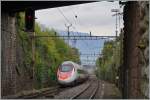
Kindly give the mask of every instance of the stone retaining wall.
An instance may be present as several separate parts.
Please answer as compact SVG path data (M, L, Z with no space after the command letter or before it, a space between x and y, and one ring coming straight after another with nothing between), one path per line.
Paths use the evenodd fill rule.
M149 15L149 2L141 1L131 1L127 2L124 8L124 17L123 15L124 23L124 59L123 74L124 72L123 83L123 97L126 98L148 98L149 90L148 92L149 78L149 54L149 19L148 21Z
M17 30L17 24L16 15L14 14L3 12L2 11L1 18L1 22L2 20L1 27L1 45L2 43L1 50L1 86L1 93L2 97L4 96L11 95L15 94L23 90L30 90L34 87L32 85L33 81L28 74L29 72L22 66L24 66L23 59L24 56L21 44L19 42L19 38Z

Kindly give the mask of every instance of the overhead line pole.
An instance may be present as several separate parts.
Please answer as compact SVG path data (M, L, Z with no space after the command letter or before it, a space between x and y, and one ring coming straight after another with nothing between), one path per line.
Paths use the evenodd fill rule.
M116 38L117 36L118 31L117 28L117 20L118 12L120 12L119 9L111 9L111 12L115 12L115 14L111 16L116 16Z
M69 24L68 27L65 23L66 28L67 26L68 38L68 46L69 44L69 38L70 34L69 29L72 25L73 24Z

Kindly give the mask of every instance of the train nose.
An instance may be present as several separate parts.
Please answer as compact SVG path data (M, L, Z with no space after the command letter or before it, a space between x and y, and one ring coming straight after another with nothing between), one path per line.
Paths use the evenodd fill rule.
M71 75L71 73L67 72L66 73L60 72L59 75L59 80L63 80L68 79Z
M61 73L59 77L59 78L63 80L68 78L68 74L66 73Z

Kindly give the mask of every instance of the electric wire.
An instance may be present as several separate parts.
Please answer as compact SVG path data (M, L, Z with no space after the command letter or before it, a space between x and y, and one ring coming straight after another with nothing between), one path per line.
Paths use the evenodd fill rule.
M69 24L72 24L70 20L69 20L59 8L57 8L60 13ZM83 40L82 40L85 44L86 45L85 48L88 49L94 50L92 49L94 48L89 48L90 46L89 47L88 43ZM81 36L80 35L77 30L75 26L73 24L72 27L77 33L77 36ZM81 27L82 26L81 24L81 20L79 23L79 19L78 19L78 23ZM73 9L72 11L75 17L76 15L76 17L78 16L74 13ZM75 20L74 20L76 24L77 21ZM73 34L75 37L74 33L73 31ZM88 47L88 48L87 48L87 47Z

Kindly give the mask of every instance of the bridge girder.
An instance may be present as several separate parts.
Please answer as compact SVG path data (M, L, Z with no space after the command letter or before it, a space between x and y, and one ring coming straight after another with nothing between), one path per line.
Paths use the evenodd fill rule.
M32 8L33 10L37 10L49 8L59 7L73 5L86 3L97 2L95 1L1 1L2 8L2 12L18 12L26 10L28 8Z

